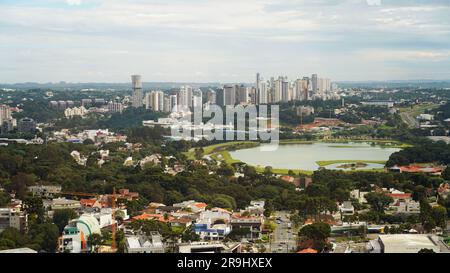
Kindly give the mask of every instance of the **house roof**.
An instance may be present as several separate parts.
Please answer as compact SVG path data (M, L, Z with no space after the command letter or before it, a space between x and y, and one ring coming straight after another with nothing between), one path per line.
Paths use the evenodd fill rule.
M298 253L318 253L318 251L314 249L310 248L306 248L308 249L304 249L297 252Z
M395 199L410 199L411 197L411 193L405 193L403 194L387 194L391 197Z

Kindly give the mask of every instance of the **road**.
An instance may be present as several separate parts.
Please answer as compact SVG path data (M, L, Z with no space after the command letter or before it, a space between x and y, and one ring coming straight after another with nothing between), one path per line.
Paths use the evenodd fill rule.
M413 113L411 112L401 112L400 115L403 121L411 128L418 128L420 124L419 123L413 115Z
M291 222L289 218L289 213L287 212L280 211L275 213L275 217L281 221L277 221L277 226L273 233L271 237L270 243L266 246L270 253L290 253L296 250L297 239L297 235L293 228L292 229L288 228L289 224L292 226Z

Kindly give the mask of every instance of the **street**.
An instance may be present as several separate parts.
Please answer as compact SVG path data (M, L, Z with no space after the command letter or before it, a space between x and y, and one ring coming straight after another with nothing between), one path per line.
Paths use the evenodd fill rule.
M289 218L289 212L279 211L275 212L275 216L277 224L277 226L271 237L270 243L266 247L270 253L288 253L292 252L296 250L296 241L297 235L293 228L289 228L289 224L292 226L291 222Z

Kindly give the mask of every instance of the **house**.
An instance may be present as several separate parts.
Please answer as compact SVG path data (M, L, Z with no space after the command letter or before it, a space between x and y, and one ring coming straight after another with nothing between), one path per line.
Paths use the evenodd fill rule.
M349 216L354 215L355 211L354 206L353 206L351 201L344 201L340 207L339 207L341 215L342 216Z
M80 203L83 209L84 208L102 208L102 206L100 202L96 199L80 199Z
M158 232L151 232L150 236L143 235L135 236L126 236L125 251L127 253L164 253L165 251L164 245L162 241L161 236Z
M207 204L202 202L197 202L193 200L190 200L179 203L176 203L172 205L175 207L191 210L192 212L196 213L205 211Z
M209 210L200 213L199 217L194 225L194 229L195 233L199 235L201 239L206 240L218 240L222 239L226 236L231 232L231 224L230 226L231 213L227 211L219 210L211 211L213 210Z
M368 203L364 196L370 192L365 192L358 190L360 189L355 189L350 192L350 197L354 199L357 199L359 203L364 204Z
M5 229L10 227L15 228L21 232L26 232L28 228L28 215L23 211L19 208L7 207L9 208L0 208L0 233Z
M260 239L262 234L263 227L264 221L264 217L262 216L243 216L239 214L233 214L231 218L230 222L232 229L232 230L239 229L247 229L248 233L244 236L240 237L243 238L249 239L251 240Z

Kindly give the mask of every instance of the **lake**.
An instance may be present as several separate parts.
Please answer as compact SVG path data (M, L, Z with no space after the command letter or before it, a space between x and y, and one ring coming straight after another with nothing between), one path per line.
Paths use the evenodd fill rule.
M392 153L402 150L400 148L384 147L365 142L333 143L317 142L310 144L287 144L279 145L277 150L271 151L265 151L260 148L269 144L265 144L258 147L234 151L230 151L230 154L233 158L254 166L270 166L276 169L281 169L304 170L313 171L319 168L317 161L325 161L344 160L350 163L352 160L383 161L387 161ZM383 168L384 164L369 163L365 166L357 169L359 170L379 168ZM340 169L344 163L337 163L324 167L328 169Z

